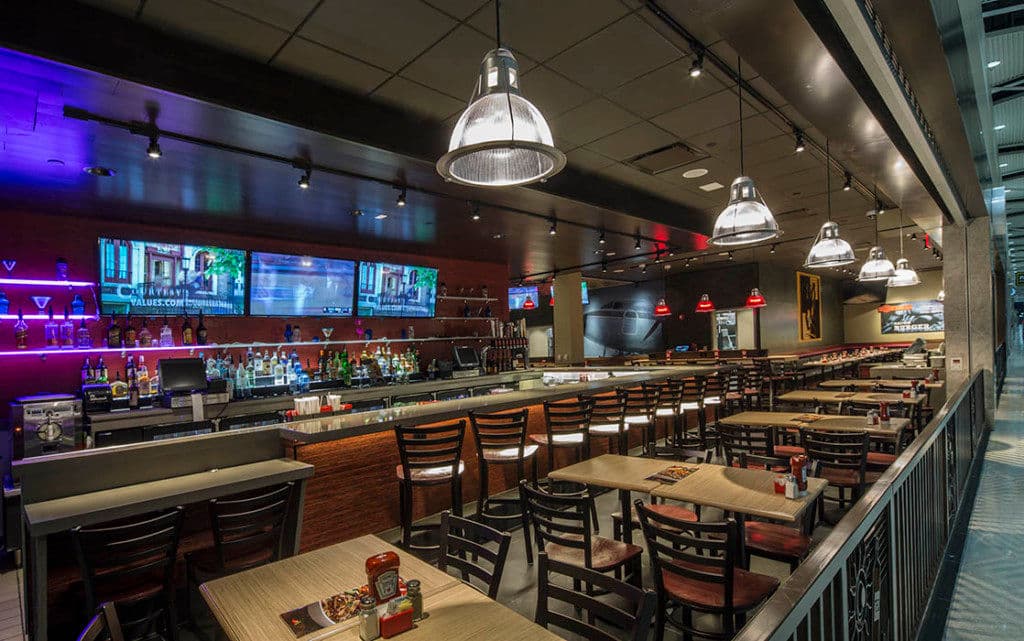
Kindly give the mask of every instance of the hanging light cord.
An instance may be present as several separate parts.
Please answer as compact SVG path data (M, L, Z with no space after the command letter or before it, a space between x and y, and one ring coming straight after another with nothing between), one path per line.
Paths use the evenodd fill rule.
M506 100L509 113L511 130L510 141L514 146L515 138L515 124L513 111L510 94L511 78L509 78L506 90ZM496 41L497 49L502 49L500 18L500 0L495 0L496 34Z
M743 128L742 103L742 60L738 56L737 65L737 87L739 123L739 145L740 175L745 175L744 170L744 151Z
M827 212L827 221L831 223L831 189L830 144L830 140L826 137L825 141L826 161L826 166Z
M900 210L900 258L904 258L904 239L903 228L904 230L903 222L903 218L902 207Z

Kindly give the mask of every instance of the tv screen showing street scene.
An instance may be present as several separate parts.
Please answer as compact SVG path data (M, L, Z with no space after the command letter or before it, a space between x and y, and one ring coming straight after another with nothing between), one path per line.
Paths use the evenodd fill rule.
M319 316L347 317L352 315L353 309L355 274L355 261L259 252L252 252L250 279L250 315L262 316L292 317Z
M509 287L508 292L508 302L510 310L515 310L524 309L524 305L527 299L533 300L533 308L537 308L539 304L538 288L535 286L524 286L522 287Z
M100 238L100 306L103 314L170 315L197 314L201 311L207 315L243 315L245 311L246 276L245 271L246 251L211 246Z
M412 318L433 317L435 313L436 294L438 270L434 268L375 262L360 262L359 273L357 311L358 316L369 317L397 317Z

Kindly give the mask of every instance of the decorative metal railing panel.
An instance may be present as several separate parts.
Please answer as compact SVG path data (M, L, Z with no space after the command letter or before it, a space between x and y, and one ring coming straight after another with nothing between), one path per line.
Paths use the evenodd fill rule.
M913 641L937 576L953 522L961 509L964 492L984 429L984 378L980 371L950 396L931 422L882 477L862 497L777 592L737 635L736 641Z

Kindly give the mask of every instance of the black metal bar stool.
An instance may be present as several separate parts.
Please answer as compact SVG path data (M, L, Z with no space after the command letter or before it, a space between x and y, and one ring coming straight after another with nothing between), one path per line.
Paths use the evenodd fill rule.
M493 521L500 523L516 520L523 525L525 542L528 555L531 544L527 514L520 509L511 514L492 512L492 506L509 505L520 506L519 498L491 498L489 492L489 472L491 466L514 465L517 473L516 482L525 478L525 465L529 461L532 468L532 480L536 485L537 477L536 454L539 448L537 444L525 444L529 410L525 408L514 412L494 413L469 412L469 417L476 443L479 474L479 490L476 518L479 522L489 525Z
M625 421L626 409L625 398L621 391L617 390L615 392L584 397L590 406L590 423L588 429L590 439L599 438L609 438L609 452L612 448L612 443L616 444L617 452L624 455L628 453L627 428Z
M396 468L400 498L400 514L403 547L415 550L438 550L440 545L412 545L412 531L435 530L438 526L425 525L413 526L413 491L415 487L450 485L452 511L457 515L462 516L462 476L465 466L461 456L466 424L465 419L451 423L427 427L411 427L395 426L395 432L401 463Z
M642 442L645 444L655 440L656 425L655 416L659 400L660 388L655 386L643 386L638 387L620 388L625 402L625 416L624 420L626 424L625 448L620 450L620 454L628 454L628 431L634 428L642 429Z
M708 442L715 439L707 433L707 421L705 411L705 398L706 378L692 377L683 380L681 390L679 407L682 419L681 424L681 432L675 435L675 445L680 447L683 442L689 441L694 435L690 428L689 417L692 413L696 418L696 436L699 440L702 448L709 449Z
M681 402L683 381L675 379L668 380L653 384L643 383L645 387L657 388L657 402L654 417L655 421L662 421L666 422L665 438L667 443L671 439L679 438L682 428ZM654 438L645 441L645 451L649 442L657 441L656 428Z

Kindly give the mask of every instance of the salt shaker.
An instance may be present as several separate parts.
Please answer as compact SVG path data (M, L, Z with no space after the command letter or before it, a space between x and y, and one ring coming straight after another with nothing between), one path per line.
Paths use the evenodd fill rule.
M376 605L376 600L371 596L365 596L360 599L359 622L359 636L362 641L374 641L380 637L379 620Z

